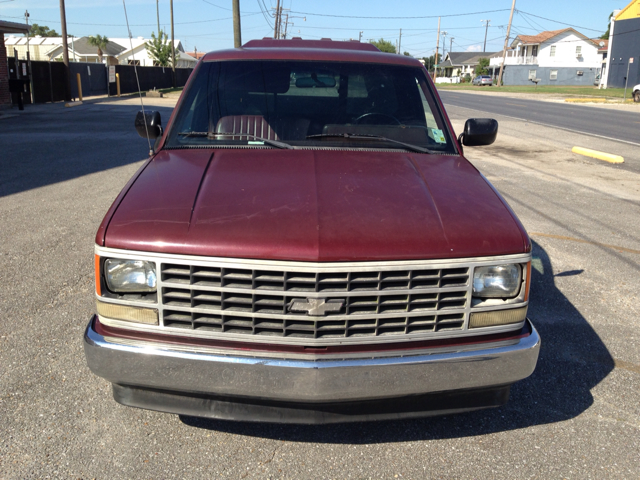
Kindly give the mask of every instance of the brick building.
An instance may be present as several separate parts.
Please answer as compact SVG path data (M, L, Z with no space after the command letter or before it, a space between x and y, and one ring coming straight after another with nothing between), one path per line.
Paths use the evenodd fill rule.
M8 86L9 75L7 53L4 42L4 35L10 33L27 34L30 28L24 24L4 21L0 20L0 110L10 107L11 103L11 99Z

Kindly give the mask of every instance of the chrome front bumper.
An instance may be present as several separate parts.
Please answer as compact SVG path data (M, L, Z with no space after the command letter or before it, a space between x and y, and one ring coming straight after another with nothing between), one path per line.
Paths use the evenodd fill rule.
M85 331L84 346L88 365L93 372L114 384L114 396L119 403L162 411L217 418L272 421L289 421L299 417L287 412L301 409L314 412L307 421L292 420L296 423L324 423L332 421L346 421L344 416L318 415L313 406L374 402L441 393L464 392L484 391L488 389L508 386L531 375L536 365L540 346L540 336L529 322L531 334L526 337L505 342L479 344L454 351L438 349L397 357L365 357L342 359L320 359L308 360L256 357L192 351L174 346L149 342L129 342L102 336L93 330L93 319ZM401 416L422 416L429 413L413 414L366 415L366 418L397 418ZM462 411L494 405L474 405L472 401L466 409L464 405L438 412ZM230 405L244 404L243 409L234 411ZM356 412L347 419L363 419ZM261 404L264 408L250 408L248 413L247 406ZM504 403L508 397L508 387L506 397L496 403Z

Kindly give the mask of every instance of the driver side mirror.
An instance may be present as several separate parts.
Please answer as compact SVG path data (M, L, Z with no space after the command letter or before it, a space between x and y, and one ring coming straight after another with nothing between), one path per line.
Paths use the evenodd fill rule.
M498 131L498 123L495 119L481 118L473 118L466 121L463 132L459 138L460 143L466 146L481 146L490 145L494 143L496 139Z
M139 111L136 116L135 125L137 132L141 137L146 138L155 139L162 136L163 132L161 124L161 116L159 111L144 111L146 112Z

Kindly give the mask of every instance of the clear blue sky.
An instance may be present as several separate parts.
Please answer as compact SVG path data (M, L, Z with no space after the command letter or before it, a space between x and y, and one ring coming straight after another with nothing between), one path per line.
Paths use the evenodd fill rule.
M364 40L384 38L395 43L402 27L402 49L417 57L431 55L435 49L438 16L442 16L441 29L448 32L446 43L447 52L453 36L453 51L481 51L486 30L480 20L491 20L487 38L487 51L498 51L502 49L511 5L511 0L486 0L482 2L466 0L447 1L389 0L282 0L284 7L290 9L290 35L311 39L326 37L337 39L357 38L361 31ZM609 15L613 10L623 8L630 0L517 0L512 35L530 34L572 26L585 35L594 38L604 33ZM175 37L181 40L186 50L206 51L233 47L231 11L232 0L174 0ZM122 0L66 0L66 12L69 35L82 36L99 34L114 38L127 36ZM22 22L24 11L29 10L31 23L49 26L60 33L59 1L54 0L0 0L0 20ZM262 9L275 7L276 0L240 0L242 16L242 41L273 35L273 19L262 14ZM125 0L132 35L148 37L156 29L156 0ZM169 0L159 0L160 26L170 32L170 17Z

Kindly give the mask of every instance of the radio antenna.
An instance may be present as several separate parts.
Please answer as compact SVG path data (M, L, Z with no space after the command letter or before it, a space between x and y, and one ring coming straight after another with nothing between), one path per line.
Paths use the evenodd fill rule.
M153 155L153 150L151 146L150 138L147 124L146 120L146 116L144 108L143 100L136 63L134 50L132 42L132 35L129 26L125 0L123 0L123 5L128 34L133 62L134 70L136 78L140 99L142 111L143 115L145 119L145 129L148 143L149 151L149 156Z

